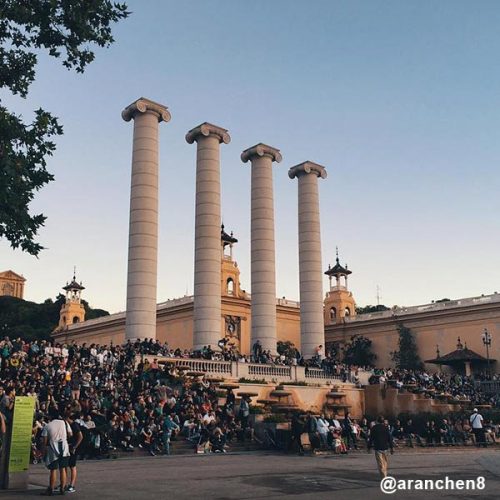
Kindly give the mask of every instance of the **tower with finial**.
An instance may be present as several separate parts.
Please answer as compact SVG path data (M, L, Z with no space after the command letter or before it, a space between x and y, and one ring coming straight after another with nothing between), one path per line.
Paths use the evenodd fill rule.
M325 272L329 279L329 290L326 295L324 303L324 321L326 325L342 323L346 317L352 317L356 315L356 305L352 293L348 289L348 276L352 273L346 263L345 267L340 264L339 258L338 247L336 249L336 263L332 268L330 264Z
M229 235L225 230L224 223L221 226L221 290L222 296L231 296L239 298L245 295L240 288L240 272L237 263L233 258L233 245L238 242L231 231Z
M85 288L82 284L82 282L78 283L76 279L76 268L75 266L73 277L71 282L66 284L63 288L66 293L66 299L60 311L60 317L59 324L56 330L58 331L66 329L71 324L82 322L85 320L85 309L81 301L81 293Z

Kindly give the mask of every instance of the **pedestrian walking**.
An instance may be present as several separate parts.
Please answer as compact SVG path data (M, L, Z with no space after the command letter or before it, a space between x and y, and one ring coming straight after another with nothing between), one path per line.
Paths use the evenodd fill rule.
M384 422L384 416L379 416L375 425L370 430L368 453L373 448L375 452L375 456L379 472L382 478L386 477L388 470L388 451L392 454L394 453L393 439L390 431L388 427Z

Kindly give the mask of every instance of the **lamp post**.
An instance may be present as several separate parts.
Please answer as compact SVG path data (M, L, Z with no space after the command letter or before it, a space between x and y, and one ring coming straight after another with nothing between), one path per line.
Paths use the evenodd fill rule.
M486 348L487 358L487 367L488 375L490 375L491 374L490 369L489 348L491 346L492 340L491 334L490 334L486 328L485 328L483 333L482 335L482 339L483 343Z

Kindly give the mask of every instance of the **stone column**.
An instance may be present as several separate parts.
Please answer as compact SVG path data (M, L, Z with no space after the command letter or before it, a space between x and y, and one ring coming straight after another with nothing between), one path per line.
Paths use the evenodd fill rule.
M156 338L157 266L158 210L158 123L162 121L168 122L171 117L167 107L141 97L122 111L122 118L127 122L134 118L130 211L128 259L126 326L125 340Z
M326 169L320 165L307 161L289 169L289 178L298 178L298 215L299 249L300 299L301 351L305 358L310 358L316 354L316 347L325 344L323 309L322 264L318 186L317 181L318 177L327 178Z
M220 195L220 153L219 146L221 142L227 144L231 141L227 130L205 122L187 133L186 140L189 144L197 141L196 192L195 217L195 252L194 275L194 304L193 345L194 349L201 349L209 344L213 349L217 349L217 343L221 336L221 246L220 237L221 218Z
M261 143L244 151L241 155L241 161L246 162L251 161L251 346L259 339L263 350L270 350L274 355L276 352L277 339L276 328L276 299L275 266L274 206L272 165L274 161L281 162L282 158L279 150Z

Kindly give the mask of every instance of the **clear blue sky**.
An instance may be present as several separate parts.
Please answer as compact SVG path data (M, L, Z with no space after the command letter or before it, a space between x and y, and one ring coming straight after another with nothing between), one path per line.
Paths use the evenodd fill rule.
M239 159L240 151L261 141L281 149L284 159L275 169L275 197L278 296L298 299L297 185L287 177L287 168L307 159L326 165L329 179L320 182L322 236L324 268L335 259L335 245L353 272L350 284L359 305L376 303L376 285L380 286L383 304L411 305L445 297L456 298L500 291L499 247L500 191L500 3L496 1L200 1L129 1L132 16L115 28L116 43L109 50L97 50L96 60L83 75L68 72L56 61L41 57L36 81L26 101L2 95L7 105L28 117L40 105L58 115L66 130L49 165L57 180L40 192L31 208L49 216L39 240L48 248L37 259L10 249L5 241L0 241L0 268L23 273L27 279L26 298L39 301L56 294L71 276L74 263L86 288L85 297L93 306L123 311L125 300L132 125L121 120L121 109L142 95L169 106L173 121L161 125L160 226L158 301L192 292L193 279L195 147L184 142L185 131L207 120L230 130L232 142L222 147L222 200L225 225L241 240L235 249L244 288L250 290L250 171Z

